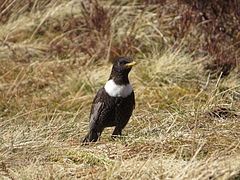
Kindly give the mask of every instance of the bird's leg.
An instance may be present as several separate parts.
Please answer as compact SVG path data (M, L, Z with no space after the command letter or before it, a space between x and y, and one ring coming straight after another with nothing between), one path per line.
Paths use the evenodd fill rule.
M104 129L93 129L89 131L89 132L85 137L83 141L83 143L90 142L96 142L99 138L103 130Z
M122 128L118 126L116 126L112 134L112 138L114 138L118 136L121 136L122 134Z

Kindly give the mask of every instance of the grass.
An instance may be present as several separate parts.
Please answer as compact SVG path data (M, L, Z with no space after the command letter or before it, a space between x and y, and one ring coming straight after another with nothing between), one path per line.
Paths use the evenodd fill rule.
M87 3L63 0L58 2L52 1L47 2L38 1L32 6L31 1L26 2L30 9L13 3L8 12L0 27L0 164L0 179L174 179L178 180L185 179L239 179L240 169L240 155L239 94L240 88L237 65L227 76L216 69L212 73L205 67L214 57L210 54L202 57L197 51L192 51L183 43L173 43L171 22L176 16L173 11L177 4L170 5L168 1L164 7L169 8L165 16L158 16L162 9L154 3L145 5L137 1L112 2L108 1L104 5L102 1ZM129 74L136 94L136 108L130 121L123 132L123 136L113 141L110 137L113 128L106 128L99 142L88 145L82 145L81 141L87 132L90 108L92 100L97 90L102 87L108 78L111 68L111 58L120 55L128 55L134 58L138 63ZM180 41L188 42L189 34ZM162 26L157 26L160 21Z

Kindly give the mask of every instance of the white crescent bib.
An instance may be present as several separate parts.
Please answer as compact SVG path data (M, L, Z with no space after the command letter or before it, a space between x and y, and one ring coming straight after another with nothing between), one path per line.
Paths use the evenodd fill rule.
M122 97L124 98L131 94L133 90L131 84L123 85L117 85L113 80L109 80L105 85L105 87L104 85L105 90L109 96L114 97Z

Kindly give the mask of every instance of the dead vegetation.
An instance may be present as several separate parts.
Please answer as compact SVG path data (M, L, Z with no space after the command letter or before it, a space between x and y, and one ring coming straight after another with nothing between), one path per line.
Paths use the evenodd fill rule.
M177 179L226 179L237 180L240 176L240 152L239 95L240 91L238 59L239 55L239 1L221 1L217 4L213 1L170 1L166 0L132 1L68 1L64 0L58 1L12 1L0 1L0 132L0 179ZM137 106L132 119L124 131L124 136L114 141L109 136L111 129L107 129L100 141L88 146L82 146L80 142L87 130L89 112L92 99L97 90L104 84L110 72L112 58L121 55L131 56L139 62L131 73L130 78L135 90Z

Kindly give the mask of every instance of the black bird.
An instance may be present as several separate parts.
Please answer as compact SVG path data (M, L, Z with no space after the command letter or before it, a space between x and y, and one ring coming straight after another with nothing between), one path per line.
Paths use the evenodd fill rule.
M99 138L101 134L105 127L109 127L116 126L112 134L112 137L116 136L121 135L123 129L128 122L133 110L135 106L135 101L134 92L128 78L128 75L131 69L136 63L129 57L118 57L114 63L112 69L109 80L107 82L104 87L101 88L97 93L95 97L91 108L89 129L88 133L83 141L84 143L89 142L96 142Z

